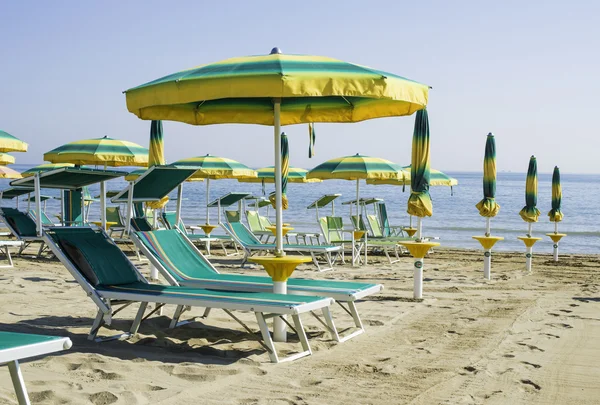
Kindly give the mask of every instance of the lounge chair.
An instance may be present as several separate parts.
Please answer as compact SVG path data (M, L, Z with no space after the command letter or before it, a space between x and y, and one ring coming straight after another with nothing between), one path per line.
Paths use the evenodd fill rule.
M248 258L259 253L264 253L275 250L276 245L263 243L240 221L230 221L221 224L225 230L243 249L245 254L242 262L242 266L246 263ZM289 244L283 244L284 251L310 254L318 271L325 271L333 269L335 257L341 251L341 247L329 245L311 245ZM318 261L318 257L323 258L329 267L322 268Z
M177 285L233 291L268 292L273 291L273 283L270 277L255 276L234 274L221 274L202 254L184 234L177 230L161 230L150 232L136 232L133 236L138 247L171 285ZM349 314L353 317L357 330L342 338L335 330L335 340L342 342L364 332L364 328L356 307L356 301L367 296L380 292L384 287L380 284L375 284L339 281L333 280L315 280L295 278L290 278L287 282L288 293L331 297Z
M18 241L0 240L0 252L5 254L8 261L8 265L0 265L0 268L10 268L14 267L14 265L10 251L11 246L12 247L17 247L21 248L23 246L23 242L22 241Z
M382 233L382 237L391 237L398 236L403 237L407 236L403 230L403 226L391 226L388 219L387 210L385 202L378 202L376 210L378 214L378 218Z
M29 358L40 356L69 349L72 345L70 339L66 338L33 334L6 332L2 331L0 334L0 364L7 364L11 377L17 400L20 405L29 405L30 402L23 377L20 368L19 361Z
M296 232L288 232L285 236L287 242L289 245L289 238L293 237L296 241L296 244L300 244L301 239L305 245L307 243L307 239L310 240L310 244L314 246L313 239L316 239L318 245L319 243L319 238L320 234L316 233ZM262 228L266 229L271 226L275 226L267 216L258 215L259 222ZM272 232L268 231L273 236ZM267 238L266 242L269 240Z
M45 212L46 211L41 211L42 226L46 227L49 226L56 226L53 221L49 218ZM36 210L29 210L28 214L32 219L35 223L37 220Z
M272 232L264 228L260 218L261 217L257 211L246 211L246 218L249 228L254 235L262 242L268 243L270 238L274 236Z
M126 227L121 214L119 205L112 207L106 207L106 222L112 223L108 228L108 233L112 238L113 233L119 234L119 238L123 238Z
M97 339L98 330L105 324L110 324L113 316L121 309L134 303L141 303L130 332L107 338L112 339L127 338L136 334L141 322L168 303L177 306L171 326L177 326L179 317L188 307L202 307L222 309L249 330L231 311L237 310L254 312L256 316L263 339L261 343L268 351L271 361L276 362L291 360L306 356L311 354L309 343L300 318L300 314L321 309L325 318L333 324L328 305L334 302L331 298L261 293L221 291L186 287L149 284L124 254L103 231L90 228L79 228L58 227L48 229L44 234L45 240L55 254L97 306L98 312L88 337L89 340L103 341L107 339ZM303 348L302 352L280 359L276 351L265 319L285 315L290 315ZM159 304L144 318L148 303ZM112 306L122 306L116 310Z
M40 242L40 247L38 251L37 257L40 257L46 249L46 246L43 238L38 236L36 224L28 215L14 208L0 208L0 216L10 231L17 239L23 243L18 253L20 255L27 247L33 243Z

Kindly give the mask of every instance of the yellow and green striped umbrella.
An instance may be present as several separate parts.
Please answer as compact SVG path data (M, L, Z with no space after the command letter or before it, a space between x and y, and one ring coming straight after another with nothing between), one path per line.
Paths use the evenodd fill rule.
M151 124L150 138L149 145L148 166L151 167L157 165L166 165L166 160L164 154L163 130L162 121L158 120L159 121L153 120Z
M50 163L46 163L31 168L21 173L23 177L29 177L34 175L39 172L41 173L61 168L66 167L72 167L75 165L71 163L60 163L56 164Z
M5 179L21 179L22 177L21 173L15 170L5 166L0 166L0 178Z
M537 164L535 156L531 156L527 173L525 194L526 198L526 204L520 212L519 214L524 221L530 223L537 222L540 212L536 207L537 203L538 182L537 179Z
M433 212L432 202L429 194L430 174L430 153L428 116L426 110L419 110L416 115L415 122L412 145L411 170L411 195L409 196L407 212L411 215L421 218L427 216L431 216ZM420 238L420 234L416 237Z
M44 160L54 163L72 163L76 165L87 165L122 166L148 166L148 149L129 141L113 139L106 137L100 138L76 141L61 146L44 154Z
M367 180L367 184L376 185L390 185L403 186L410 185L411 171L411 165L401 167L402 171L401 178L397 180L393 179L379 180ZM430 169L430 186L447 186L452 187L458 185L458 180L438 170Z
M496 156L495 139L493 134L489 133L487 136L484 158L483 177L483 191L484 197L476 206L479 211L481 216L490 218L496 216L500 209L500 205L495 201L496 183Z
M563 220L563 214L561 210L562 190L560 180L560 174L558 166L556 166L553 171L552 184L552 209L548 213L551 222L559 222Z
M0 165L4 165L13 164L15 163L15 157L11 155L4 153L0 153Z
M275 173L274 166L267 167L256 169L257 177L251 178L239 178L238 181L245 183L266 183L270 184L274 183L275 176L274 171ZM290 167L288 175L288 183L311 183L320 182L323 180L317 179L308 179L306 178L308 170L300 168Z
M288 207L287 192L288 179L289 175L289 149L288 138L286 134L282 132L281 137L281 155L282 163L281 174L282 178L281 182L282 186L281 190L282 194L282 207L285 211ZM272 203L275 209L275 199L273 199Z
M192 168L197 170L190 179L199 179L197 178L207 179L206 186L206 224L209 224L209 209L208 205L210 202L210 179L232 179L250 177L257 177L256 171L255 171L235 160L221 157L214 156L207 154L208 155L178 160L170 165L183 168Z
M0 152L26 152L28 148L28 144L15 137L4 131L0 130Z

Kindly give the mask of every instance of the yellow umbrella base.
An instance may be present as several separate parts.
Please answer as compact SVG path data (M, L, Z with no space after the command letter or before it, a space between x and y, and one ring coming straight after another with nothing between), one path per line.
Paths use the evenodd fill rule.
M549 234L545 234L550 237L554 243L558 243L563 237L567 236L567 234L559 233L547 233Z
M529 248L529 247L533 247L535 243L543 239L539 237L530 237L524 236L520 236L516 238L524 242L525 246Z
M504 240L504 237L496 236L472 236L472 238L478 241L482 246L485 250L487 250L492 249L495 244L499 241Z
M405 242L397 242L407 248L412 256L418 259L422 259L431 248L441 245L437 242L425 242L407 241Z

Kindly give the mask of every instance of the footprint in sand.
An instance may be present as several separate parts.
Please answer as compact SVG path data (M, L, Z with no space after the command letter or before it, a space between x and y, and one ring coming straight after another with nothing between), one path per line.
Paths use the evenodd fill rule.
M548 333L541 333L541 335L542 335L555 338L560 338L560 336Z
M518 342L519 345L527 347L531 350L543 352L545 352L545 350L538 347L534 345L532 345L522 342Z
M536 369L538 369L542 367L541 365L525 361L522 361L520 362L526 365L530 366Z
M573 312L572 310L560 309L561 312L567 313L571 313Z
M108 391L104 391L96 393L90 395L89 398L90 402L91 402L95 405L108 405L117 402L119 398L114 394Z
M533 387L537 390L541 390L541 386L532 381L528 379L522 379L520 382L524 384L529 385Z
M565 323L548 323L545 325L553 327L558 328L570 329L574 327L570 325Z

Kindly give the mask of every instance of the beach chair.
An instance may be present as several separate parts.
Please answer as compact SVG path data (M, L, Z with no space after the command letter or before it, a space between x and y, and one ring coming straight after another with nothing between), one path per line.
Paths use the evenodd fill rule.
M57 257L98 307L98 312L88 336L89 340L99 341L128 338L136 334L142 321L166 305L173 305L177 306L171 326L178 326L181 314L189 307L203 307L223 310L246 329L251 330L231 311L249 311L255 314L262 337L261 345L266 349L272 362L287 361L310 355L311 351L300 315L312 311L321 310L325 318L334 325L328 308L334 301L330 298L266 293L238 292L149 284L124 254L103 231L90 228L79 228L57 227L46 230L44 234L45 240ZM277 352L267 325L266 319L286 315L291 316L303 350L282 359ZM140 303L139 309L129 332L106 338L97 338L98 330L105 324L110 325L113 316L123 308L136 303ZM149 302L158 304L148 315L144 316Z
M262 242L268 243L270 238L274 236L272 232L265 229L261 221L260 217L261 217L257 211L246 211L246 219L249 227L252 233Z
M5 254L8 264L6 265L0 265L0 268L10 268L14 267L14 265L11 254L10 249L12 247L16 247L20 248L24 245L22 241L18 241L0 240L0 252Z
M45 212L46 211L41 211L42 226L46 227L49 226L56 226L53 221L49 218ZM34 210L30 210L29 209L28 214L32 219L35 223L37 219L36 211Z
M296 240L296 244L300 244L301 239L304 244L308 244L306 240L309 240L311 245L314 245L313 239L315 239L319 245L319 238L320 234L316 233L296 232L288 232L284 237L289 245L289 238L293 238ZM275 226L267 216L258 215L260 225L264 230L271 226ZM271 232L267 230L271 235L274 239L274 235ZM264 241L268 243L268 238Z
M76 190L63 190L63 210L64 216L59 217L64 226L75 226L84 224L84 215L82 206L83 192L80 188Z
M119 206L112 207L106 207L106 223L112 223L108 228L107 232L112 238L114 233L117 233L119 238L123 238L126 228Z
M178 285L232 291L269 292L273 291L273 283L270 277L266 277L234 274L221 274L202 254L186 236L177 230L162 230L150 232L135 232L134 240L142 252L161 273L171 285ZM287 290L289 294L324 296L333 298L347 313L351 315L355 323L356 330L341 338L338 332L334 331L335 339L340 342L345 341L364 332L364 328L356 307L356 302L365 297L380 292L384 287L380 284L361 283L332 280L314 280L295 278L288 278L287 283ZM314 316L322 322L320 318L313 312Z
M0 331L0 365L6 364L8 367L17 399L19 405L29 405L30 402L21 370L19 362L25 359L41 356L51 353L67 350L72 346L71 340L68 338L31 334L8 332Z
M226 212L228 221L221 224L225 230L243 249L244 253L244 257L241 265L243 266L247 262L248 258L256 254L266 253L275 250L276 245L263 243L240 221L234 221L230 220L230 214ZM325 245L311 245L289 244L283 244L283 250L286 251L296 252L302 254L310 254L318 271L333 270L335 258L341 249L339 246ZM322 268L319 262L318 258L322 259L327 263L327 267Z
M33 243L40 243L40 247L36 256L39 258L47 248L43 238L37 235L37 231L36 224L30 216L14 208L0 208L0 217L17 240L23 242L18 252L19 256L27 247Z
M387 210L385 202L378 202L376 210L378 214L378 218L382 233L382 237L402 236L401 237L407 236L404 232L402 226L391 226L388 219Z

